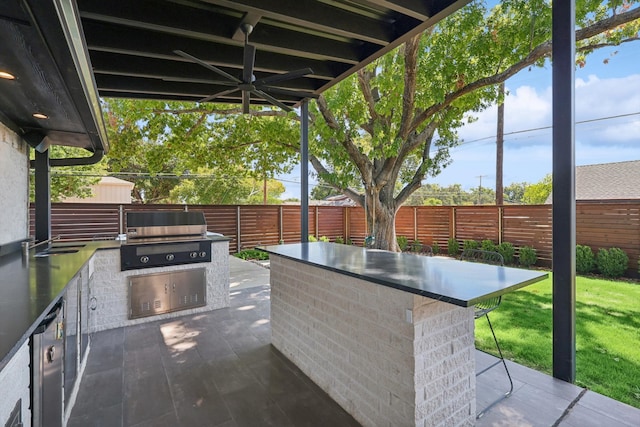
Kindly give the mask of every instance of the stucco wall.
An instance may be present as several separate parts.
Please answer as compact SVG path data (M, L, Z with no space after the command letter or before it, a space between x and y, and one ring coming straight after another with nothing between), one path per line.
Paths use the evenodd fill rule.
M4 425L7 421L17 401L21 399L21 418L23 423L23 427L31 427L30 396L29 388L30 380L30 359L29 342L27 339L24 343L5 367L0 372L0 425Z
M28 156L27 144L16 134L0 123L0 201L2 205L0 212L0 245L27 238L28 234Z

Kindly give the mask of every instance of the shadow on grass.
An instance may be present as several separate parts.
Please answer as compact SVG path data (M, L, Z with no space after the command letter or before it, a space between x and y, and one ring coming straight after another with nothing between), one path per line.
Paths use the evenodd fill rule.
M640 348L640 318L638 310L622 309L615 307L576 302L576 370L577 384L636 407L640 407L640 361L628 358L632 349ZM548 374L552 373L552 356L553 352L552 335L552 301L551 292L520 290L504 296L501 306L490 315L500 345L506 358ZM495 355L495 347L485 320L479 319L476 325L476 346ZM630 350L624 355L612 349L616 347Z

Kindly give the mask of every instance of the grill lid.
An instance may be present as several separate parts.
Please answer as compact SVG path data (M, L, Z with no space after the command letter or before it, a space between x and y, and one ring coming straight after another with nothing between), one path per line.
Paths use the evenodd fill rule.
M133 211L126 213L127 235L127 240L135 239L164 237L162 238L182 238L197 237L201 238L206 236L206 224L204 213L199 211Z

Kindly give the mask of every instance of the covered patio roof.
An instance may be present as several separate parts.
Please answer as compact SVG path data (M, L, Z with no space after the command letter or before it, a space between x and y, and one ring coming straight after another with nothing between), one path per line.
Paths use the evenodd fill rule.
M232 81L176 52L182 51L241 80L245 60L243 24L253 26L248 42L256 47L254 73L256 81L295 70L310 68L313 72L291 80L271 82L267 95L288 107L298 106L303 99L315 96L466 4L470 0L304 0L292 1L237 0L133 1L71 0L8 0L0 13L0 35L9 51L0 58L0 68L17 76L13 81L0 80L0 88L5 95L0 100L0 113L4 120L35 147L42 143L78 146L93 152L109 148L97 97L112 97L196 101L233 88ZM221 103L239 103L243 100L239 90L210 100ZM251 104L268 104L263 97L252 96ZM35 112L46 114L46 119L33 118Z
M71 162L49 163L47 147L52 144L77 146L98 154L108 151L106 132L100 109L99 97L116 97L199 101L230 87L220 83L223 76L214 67L233 79L242 74L247 55L244 48L243 23L253 26L250 41L256 48L254 73L257 80L307 67L314 71L298 78L272 84L276 90L267 94L285 107L302 105L302 165L306 168L306 98L313 97L468 3L469 0L213 0L77 0L6 0L0 13L0 35L4 48L0 60L0 71L11 73L14 79L0 78L0 120L43 154L36 154L36 204L42 207L42 214L36 213L36 224L45 224L36 236L38 241L47 240L49 215L48 170L50 165L79 164ZM574 140L575 0L553 3L553 45L554 235L554 376L570 381L575 380L575 241ZM307 173L302 168L303 241L307 228ZM238 91L209 99L214 102L235 103L242 102ZM199 59L199 64L175 51L181 51ZM251 103L265 103L264 99L257 98ZM248 84L244 75L241 84Z

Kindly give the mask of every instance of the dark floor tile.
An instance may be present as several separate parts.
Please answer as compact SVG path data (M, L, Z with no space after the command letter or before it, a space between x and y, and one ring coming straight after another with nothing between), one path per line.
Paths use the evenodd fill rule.
M591 391L587 391L583 397L579 401L578 405L606 415L618 421L630 426L640 426L640 413L638 409L618 401Z
M153 347L157 346L161 343L162 339L158 322L151 322L153 323L137 325L125 328L124 347L125 352Z
M261 358L246 364L258 380L273 399L278 401L312 391L308 384L300 377L295 375L289 367L272 351L271 352L270 346L255 353Z
M525 385L509 397L502 400L486 412L486 413L476 424L477 427L498 425L519 426L551 426L561 417L565 409L570 405L571 401L555 396L551 393L536 388L529 385Z
M67 427L123 427L123 407L121 403L120 404L105 407L103 406L97 405L91 409L91 412L85 415L76 416L75 407L68 422Z
M123 365L123 351L124 335L123 328L113 330L100 332L91 335L91 346L90 355L85 370L85 374L89 374L115 368L121 368Z
M567 416L560 425L564 427L636 427L640 425L640 420L636 417L631 424L617 420L615 413L607 414L578 405L576 405Z
M313 392L308 390L297 394L288 396L286 399L280 399L277 404L296 427L322 427L326 426L339 427L357 427L361 425L345 411L338 407L336 403L329 399L323 399Z
M125 378L141 378L146 376L159 375L164 375L164 370L161 359L159 345L155 345L140 349L126 351L124 355L124 374Z
M235 356L235 353L233 349L225 339L218 335L211 337L204 334L197 339L197 350L201 358L204 362L218 359L222 359Z
M174 411L170 411L165 414L161 415L134 425L131 425L127 427L175 427L180 425L177 417Z
M134 377L124 377L124 395L123 399L124 407L124 421L125 425L129 426L154 419L168 412L173 409L173 403L166 376L163 374L136 378Z
M160 354L165 366L173 364L185 365L202 363L202 359L197 349L198 336L202 334L202 331L191 327L183 320L175 319L171 321L163 323L160 328L162 336L162 342L160 346Z
M513 377L519 381L528 384L552 394L555 396L571 401L577 397L583 389L570 383L554 378L550 375L542 374L540 372L530 368L507 361L508 367Z
M207 363L217 390L222 394L226 394L252 387L259 387L260 383L250 369L239 361L238 357L235 355L227 358L214 360Z
M230 393L222 395L224 401L238 427L276 426L279 427L294 427L294 425L279 406L273 401L267 391L258 386L252 386Z
M87 415L91 415L96 409L111 407L115 405L122 404L123 392L123 369L120 367L101 371L94 373L85 373L81 381L76 402L72 410L71 416L80 417Z
M169 384L180 426L217 426L227 421L231 420L231 416L216 387L212 373L207 365L204 364L200 366L195 366L175 371L169 376Z

